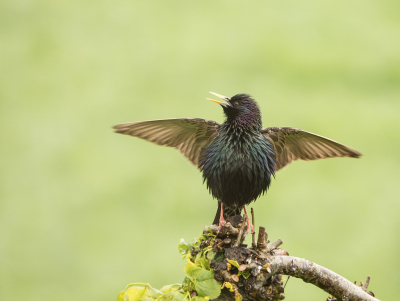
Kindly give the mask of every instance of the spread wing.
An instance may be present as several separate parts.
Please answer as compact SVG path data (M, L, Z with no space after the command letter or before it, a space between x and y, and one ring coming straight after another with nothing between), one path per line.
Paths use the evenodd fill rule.
M347 157L358 158L362 155L358 151L330 139L312 133L289 127L271 127L263 130L261 134L273 143L276 153L276 171L281 169L293 161L298 159L307 161L326 158L341 157Z
M140 138L164 146L173 147L177 149L195 165L198 166L199 160L207 147L210 145L219 132L218 131L220 124L216 122L208 120L195 118L183 118L181 119L169 119L134 122L121 124L114 126L115 132Z

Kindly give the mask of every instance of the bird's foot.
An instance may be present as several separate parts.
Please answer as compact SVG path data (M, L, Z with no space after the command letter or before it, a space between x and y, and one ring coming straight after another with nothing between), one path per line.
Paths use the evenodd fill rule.
M220 233L222 229L222 227L226 224L226 220L224 219L223 214L224 205L225 204L221 203L221 209L219 223L218 233Z
M252 233L254 233L255 232L254 227L251 223L249 217L245 206L244 205L244 209L246 217L247 225L247 229L244 235L244 236L248 236L247 235L249 232L251 227Z
M219 224L218 233L220 233L222 229L222 227L226 224L226 220L222 217L224 216L221 216L219 222Z

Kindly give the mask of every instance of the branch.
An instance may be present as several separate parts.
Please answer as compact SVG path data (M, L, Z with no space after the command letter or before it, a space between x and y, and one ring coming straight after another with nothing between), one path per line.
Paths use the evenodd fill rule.
M349 300L354 301L375 301L379 300L373 297L363 290L363 288L355 285L341 276L328 269L307 260L291 256L273 256L269 258L271 275L282 274L291 276L303 279L305 282L313 284L339 299L345 301Z

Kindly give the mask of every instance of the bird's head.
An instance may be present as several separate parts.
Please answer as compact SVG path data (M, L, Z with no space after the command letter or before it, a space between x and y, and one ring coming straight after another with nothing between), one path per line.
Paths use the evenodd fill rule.
M227 123L239 123L244 125L253 126L261 126L261 115L259 107L255 101L250 95L246 94L238 94L230 98L213 92L209 92L212 94L224 100L225 101L221 101L208 98L208 100L212 101L221 105L227 118Z

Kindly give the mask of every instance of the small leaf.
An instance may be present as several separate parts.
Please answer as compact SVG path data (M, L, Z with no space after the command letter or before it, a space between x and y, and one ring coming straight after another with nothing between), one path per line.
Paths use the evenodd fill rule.
M211 229L207 229L207 234L204 235L206 235L210 237L216 238L214 237L216 237L216 233L215 235Z
M141 288L135 288L133 287L126 290L125 299L125 301L136 301L145 297L146 293L146 289L145 287Z
M204 298L199 296L195 296L195 297L190 300L193 301L206 301L208 300Z
M190 262L185 265L184 269L186 276L194 283L197 294L202 297L208 296L211 300L217 298L220 294L221 289L219 284L214 278L214 272L211 270L209 271L198 266Z
M154 288L149 285L146 286L147 291L147 295L152 298L155 299L156 299L160 296L164 294L161 291Z
M169 293L167 293L163 295L158 298L159 301L183 301L185 297L185 295L183 292L177 291L173 291Z
M208 239L206 236L207 235L201 234L198 239L199 242L201 242Z
M209 260L213 260L215 257L216 253L212 252L214 251L210 251L208 252L207 253L207 259Z
M195 264L198 266L207 270L210 270L210 262L206 259L203 257L198 257L197 259L196 257Z
M180 284L172 284L164 286L160 289L161 292L165 294L168 293L173 292L171 291L176 291L182 288L182 285Z
M144 288L149 284L145 283L141 283L137 282L139 283L131 283L127 285L126 290L128 290L130 288L139 288L139 289Z
M195 287L198 294L200 296L206 297L207 295L210 299L214 299L219 296L221 291L220 286L216 280L214 279L210 279L202 281L201 281L196 284L195 282Z
M235 297L235 301L242 301L243 298L241 294L238 293Z
M233 285L229 282L224 282L224 286L229 289L230 292L234 292Z
M185 276L184 280L183 281L182 286L183 290L189 292L194 290L195 289L194 284L189 278Z
M117 297L117 301L124 301L125 291L126 290L122 291L119 293Z
M245 279L248 279L251 274L250 272L243 272L242 274Z
M266 263L263 267L266 268L270 266L270 263Z
M233 260L231 260L227 258L227 261L234 266L238 268L239 268L239 265L237 261Z
M216 254L214 258L214 260L218 263L222 261L224 257L224 253L220 252L216 253Z
M188 255L186 254L190 254L190 246L186 243L184 239L181 239L179 244L178 245L178 250L182 257L182 260Z

